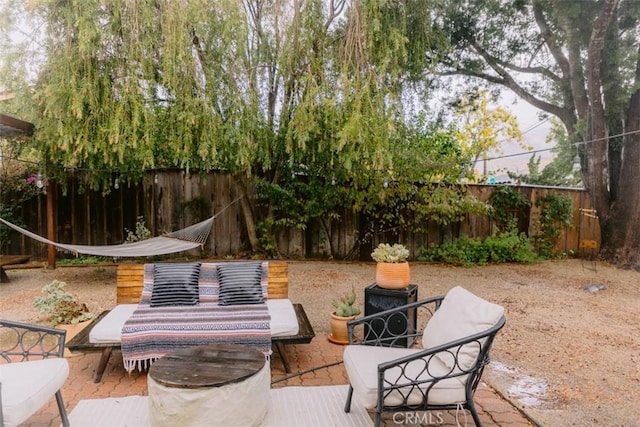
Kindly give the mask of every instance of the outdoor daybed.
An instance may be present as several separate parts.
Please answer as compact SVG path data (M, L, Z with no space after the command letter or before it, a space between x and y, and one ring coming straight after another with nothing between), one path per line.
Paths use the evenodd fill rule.
M222 262L218 263L201 263L197 286L198 290L197 303L174 307L155 300L162 306L156 307L163 324L166 318L176 317L179 328L186 328L183 334L171 324L171 331L160 333L160 338L170 345L177 340L220 340L255 346L264 345L265 335L277 350L287 372L291 372L284 349L285 344L309 343L315 334L301 304L293 304L288 298L288 271L286 262ZM159 267L170 263L119 265L117 273L117 305L113 310L104 312L66 345L72 351L103 351L96 373L95 382L100 382L113 349L123 350L127 367L127 340L138 335L145 335L155 322L150 317L155 309L150 306L154 285L154 268L157 273ZM220 295L219 271L227 271L227 283L236 279L236 267L243 268L253 264L262 265L261 290L266 304L237 305L221 303L222 298L230 299L229 294ZM245 323L237 326L244 329L229 332L229 322L211 323L198 320L199 326L189 325L201 313L211 313L210 309L236 314L235 318ZM143 320L136 324L132 319L134 312ZM177 287L177 293L184 293L184 287ZM265 312L268 324L264 330ZM175 297L176 287L171 292ZM125 344L123 349L123 327ZM223 314L228 317L233 315Z

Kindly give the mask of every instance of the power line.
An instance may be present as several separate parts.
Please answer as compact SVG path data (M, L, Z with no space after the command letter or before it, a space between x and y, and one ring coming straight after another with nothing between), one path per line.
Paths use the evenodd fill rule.
M633 131L625 132L620 134L609 136L604 137L586 141L581 141L570 144L571 146L578 147L578 146L606 140L613 138L621 137L635 134L640 133L640 130L635 130ZM488 161L519 156L538 153L543 152L550 151L556 148L556 146L550 148L533 150L523 152L497 156L484 159Z
M523 131L522 130L522 134L525 134L535 129L543 124L547 122L552 118L550 117L548 117L544 119L533 125Z

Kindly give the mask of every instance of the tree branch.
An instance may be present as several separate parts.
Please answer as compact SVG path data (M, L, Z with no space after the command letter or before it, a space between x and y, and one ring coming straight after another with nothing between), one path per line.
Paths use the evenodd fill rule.
M573 116L570 110L555 105L536 97L525 89L503 68L496 62L495 58L480 46L474 38L470 42L473 49L484 59L488 66L496 72L501 78L495 77L485 73L480 73L476 76L484 79L490 82L500 84L510 89L523 99L535 107L559 117L564 122L572 122Z
M325 30L328 30L335 18L342 14L342 10L343 11L346 4L346 0L331 0L329 6L329 12L324 24Z
M511 64L497 58L495 58L495 63L507 69L523 73L532 74L540 74L547 77L555 82L560 82L562 79L562 77L557 75L550 70L546 68L542 67L520 67L514 64Z
M555 38L542 11L542 3L538 0L533 1L533 10L535 19L544 41L563 74L563 78L568 78L570 71L569 61L568 60L557 43Z

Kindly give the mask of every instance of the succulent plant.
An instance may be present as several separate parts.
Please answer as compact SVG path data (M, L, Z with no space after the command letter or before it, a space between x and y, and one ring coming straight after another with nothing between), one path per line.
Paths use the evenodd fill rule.
M372 253L371 255L374 261L378 262L389 263L398 263L405 262L409 256L409 250L406 249L404 245L396 243L393 246L386 243L381 243Z
M356 296L353 286L351 291L338 299L333 301L332 304L335 309L335 315L343 317L349 317L359 315L361 312L359 308L354 305Z

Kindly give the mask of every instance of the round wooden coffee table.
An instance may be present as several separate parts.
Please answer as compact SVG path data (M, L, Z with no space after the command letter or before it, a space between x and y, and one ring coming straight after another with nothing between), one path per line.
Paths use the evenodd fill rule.
M174 351L155 361L150 367L147 379L150 405L149 409L152 426L181 425L190 425L225 426L232 425L255 426L260 425L266 415L268 409L270 382L270 370L264 354L257 350L246 346L223 344L216 344L186 348Z

